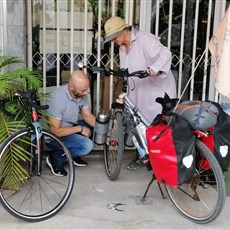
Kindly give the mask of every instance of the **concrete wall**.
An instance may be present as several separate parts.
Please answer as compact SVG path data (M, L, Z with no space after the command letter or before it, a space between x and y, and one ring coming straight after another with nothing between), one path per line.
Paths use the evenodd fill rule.
M5 56L15 56L17 57L25 63L21 65L24 66L26 65L26 22L25 1L27 0L9 0L11 1L2 0L1 3L0 11L1 15L0 27L2 34L1 32L0 44L2 44L2 54ZM0 45L0 49L1 51L1 47Z

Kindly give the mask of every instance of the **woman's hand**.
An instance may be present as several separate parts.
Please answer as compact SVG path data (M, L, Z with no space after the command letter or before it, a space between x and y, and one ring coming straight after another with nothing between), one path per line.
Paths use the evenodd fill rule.
M157 76L161 74L162 72L161 71L157 72L152 69L148 68L146 71L149 75L150 76Z

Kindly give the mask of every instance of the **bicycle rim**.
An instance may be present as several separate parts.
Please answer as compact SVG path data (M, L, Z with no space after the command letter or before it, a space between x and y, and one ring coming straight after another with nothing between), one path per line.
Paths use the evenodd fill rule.
M5 209L18 218L29 221L40 221L51 217L57 213L65 205L71 194L73 188L75 173L70 153L63 143L61 142L59 138L47 131L43 130L42 143L41 147L43 154L41 162L41 175L37 175L37 144L31 144L31 140L35 137L35 132L30 128L26 128L16 133L5 141L2 145L0 151L0 157L1 171L0 184L1 188L0 193L0 200ZM68 176L59 177L52 174L50 169L46 164L46 159L45 155L48 155L49 150L45 144L45 141L50 141L52 138L62 149L67 158L67 162L64 166Z
M106 142L104 146L104 160L106 173L109 179L112 180L116 180L118 177L120 173L121 168L123 159L124 147L124 134L123 117L121 112L116 112L114 117L110 119L109 130L107 134L107 137Z
M222 210L224 206L225 202L225 186L224 177L221 169L218 162L211 151L200 141L196 139L196 150L197 154L196 165L196 173L189 183L183 185L178 187L178 188L166 186L166 189L170 198L173 203L183 215L194 222L201 224L207 223L212 221L218 217Z

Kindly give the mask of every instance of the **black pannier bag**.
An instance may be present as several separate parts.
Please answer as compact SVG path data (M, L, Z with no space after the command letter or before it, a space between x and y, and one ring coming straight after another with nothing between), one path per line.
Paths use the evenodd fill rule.
M176 187L181 185L189 181L193 176L195 172L195 138L192 130L188 122L176 115L171 125L168 125L160 123L153 125L146 129L146 136L149 155L150 163L152 167L154 173L158 182L167 184L167 185Z
M223 172L228 170L230 159L230 116L226 113L224 111L220 105L219 103L213 102L212 102L218 109L219 110L219 114L217 117L217 123L212 127L209 130L210 135L207 136L202 138L203 143L205 143L214 154L218 161L221 167Z

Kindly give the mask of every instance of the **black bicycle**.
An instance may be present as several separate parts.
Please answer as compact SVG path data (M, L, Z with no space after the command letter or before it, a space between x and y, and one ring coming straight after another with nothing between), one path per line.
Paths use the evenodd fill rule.
M26 91L17 91L14 96L24 109L29 109L31 114L31 124L24 128L16 132L5 140L0 147L0 201L5 209L17 218L29 221L39 221L44 220L53 216L61 210L68 200L71 194L74 184L75 172L70 152L58 136L42 128L39 118L39 110L44 110L49 107L46 105L42 106L37 103L36 93L31 90ZM59 177L52 174L49 167L46 164L46 157L53 153L47 146L50 141L55 142L56 146L63 150L63 155L65 155L67 160L66 161L65 168L67 172L67 176ZM7 104L11 103L8 99L1 102L1 109L9 115L14 115L7 109Z

